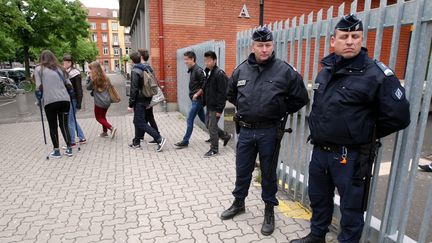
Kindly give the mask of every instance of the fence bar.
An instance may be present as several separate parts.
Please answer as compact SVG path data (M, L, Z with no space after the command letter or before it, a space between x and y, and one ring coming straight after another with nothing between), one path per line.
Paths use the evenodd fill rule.
M387 0L380 0L379 16L378 21L378 27L376 31L375 41L374 50L374 59L375 59L379 60L380 58L382 41L384 28L384 25L383 25L385 17L386 10Z
M367 44L368 33L369 27L371 3L371 0L365 0L364 9L364 19L362 20L363 22L364 27L363 36L363 46L366 46Z
M390 207L387 224L383 224L384 228L384 232L380 232L380 239L383 239L384 234L389 235L395 234L400 217L402 205L402 198L403 194L406 189L406 182L405 181L407 174L411 156L413 143L415 136L421 97L418 95L422 90L422 86L419 79L416 78L412 69L417 69L416 65L420 66L419 57L422 53L418 52L420 37L421 20L418 19L415 24L416 27L412 35L412 39L409 54L406 80L407 96L411 103L411 122L408 128L403 131L402 142L399 161L397 165L396 175L394 183L394 191L390 192L393 194L391 202L388 206ZM423 6L423 0L417 1L418 6L417 13L421 18L420 11ZM423 80L424 76L420 79Z
M292 121L291 126L293 132L289 135L291 152L290 152L288 161L290 164L289 168L288 181L289 179L288 186L288 192L291 193L293 189L293 183L295 170L294 168L295 166L294 161L295 145L297 129L297 119L298 121L297 113L294 113L291 117ZM294 18L293 21L291 40L291 42L290 63L294 63L295 46L295 42L297 33L300 29L297 25L297 18Z
M331 32L334 31L330 28L332 28L332 24L333 6L331 6L327 11L327 16L325 36L325 43L324 52L324 56L327 56L329 53L330 46L330 42Z
M397 3L397 13L395 17L396 17L396 23L393 28L392 41L390 56L389 63L389 67L393 69L393 70L396 69L396 61L399 43L401 24L402 16L404 5L404 0L398 0Z
M429 188L428 193L428 197L426 202L426 206L420 230L420 232L418 240L419 243L425 243L426 241L427 233L430 232L430 224L429 224L431 220L430 220L432 216L432 182L430 182L428 188Z
M416 125L419 127L419 133L417 137L416 146L416 151L413 159L411 165L411 169L410 174L408 178L407 191L405 198L406 203L402 215L402 220L399 229L397 242L402 242L405 233L412 202L412 197L414 190L414 186L416 175L418 163L419 161L426 128L429 111L432 90L430 88L430 79L427 83L427 89L425 94L424 94L422 107L420 117L420 124ZM429 49L431 45L432 33L432 24L423 23L421 27L421 36L420 40L422 44L419 47L419 66L423 64L427 63L429 55ZM420 68L416 73L416 80L421 84L419 88L423 88L423 78L426 74L426 65L425 68Z
M354 0L351 4L350 12L352 13L356 13L357 11L357 0Z

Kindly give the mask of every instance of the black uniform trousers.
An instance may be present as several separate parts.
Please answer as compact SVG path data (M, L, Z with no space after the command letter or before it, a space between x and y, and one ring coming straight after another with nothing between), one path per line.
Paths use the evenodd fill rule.
M340 223L341 227L341 232L338 237L338 242L348 242L352 243L359 242L364 224L362 205L364 186L364 181L353 179L356 168L355 164L359 154L357 150L347 150L347 164L341 164L342 148L340 152L330 152L321 150L318 146L314 146L313 153L309 168L309 185L308 190L311 203L312 212L311 225L311 234L318 236L323 236L329 231L328 228L331 223L334 206L334 192L336 187L340 196L340 209L342 216Z
M277 141L277 127L269 128L260 128L254 129L241 127L237 143L236 160L236 178L235 187L233 194L235 198L243 199L247 197L255 165L257 155L259 154L260 166L262 177L262 200L267 203L277 206L279 201L276 199L277 187L277 183L276 170L271 172L271 177L267 178L268 171L270 170L270 166Z

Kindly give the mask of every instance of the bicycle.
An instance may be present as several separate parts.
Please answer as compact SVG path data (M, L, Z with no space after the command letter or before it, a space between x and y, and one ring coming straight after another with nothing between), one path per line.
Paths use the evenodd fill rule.
M15 98L16 94L16 91L18 88L14 81L12 79L5 77L0 77L0 95L4 96L8 98Z
M31 92L33 90L33 86L31 82L27 80L24 80L20 81L17 85L17 86L20 90L21 89L25 90L25 92Z

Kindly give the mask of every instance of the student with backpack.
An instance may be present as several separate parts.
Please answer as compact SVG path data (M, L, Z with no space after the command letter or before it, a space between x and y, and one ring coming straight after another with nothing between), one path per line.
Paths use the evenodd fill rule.
M157 151L161 152L166 142L166 139L162 137L159 132L148 124L146 118L146 109L150 104L153 95L157 94L157 87L158 89L157 81L152 75L141 61L141 56L137 51L129 55L134 64L131 74L131 83L128 112L134 112L133 122L135 127L135 135L129 147L135 149L141 149L140 140L146 132L157 142Z
M110 81L102 69L102 67L99 62L95 61L89 64L90 74L90 81L87 85L87 90L91 90L93 95L95 104L94 109L95 116L97 121L102 125L103 131L99 136L102 137L108 137L108 130L112 131L111 132L111 138L114 139L116 135L117 129L108 122L106 118L107 111L111 104L111 98L109 93L109 89L111 85Z
M141 62L147 69L147 71L153 75L154 78L155 76L154 71L152 67L148 64L149 57L150 57L149 53L147 49L139 49L138 52L140 53L141 57ZM148 124L158 132L159 132L157 124L155 120L153 110L153 106L149 106L145 111L145 117ZM157 141L153 139L153 140L148 142L148 144L155 144L158 142ZM144 139L144 135L141 139L142 140Z

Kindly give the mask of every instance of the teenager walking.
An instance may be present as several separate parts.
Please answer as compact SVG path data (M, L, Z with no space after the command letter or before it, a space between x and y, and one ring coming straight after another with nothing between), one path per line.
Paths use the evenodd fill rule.
M92 90L95 105L94 108L95 118L102 126L103 132L98 136L103 137L108 137L108 130L110 130L112 139L116 137L117 128L113 127L107 120L106 115L109 108L111 104L111 98L109 94L108 89L111 84L110 81L102 69L102 67L99 62L95 61L89 64L90 73L90 81L87 85L87 90Z

